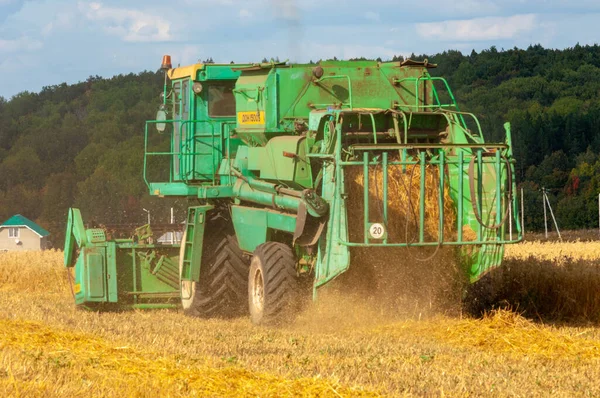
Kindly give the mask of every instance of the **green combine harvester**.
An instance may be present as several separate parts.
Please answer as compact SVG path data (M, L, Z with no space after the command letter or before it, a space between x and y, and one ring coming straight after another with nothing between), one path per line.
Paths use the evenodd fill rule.
M164 92L156 120L146 122L144 176L151 196L191 198L181 244L159 244L147 227L139 229L130 239L109 240L103 229L85 229L79 210L70 209L65 248L65 266L74 268L74 291L76 304L91 309L182 307L186 314L203 317L228 317L249 314L255 324L272 324L290 321L311 287L315 300L319 289L352 267L351 248L454 247L465 274L473 283L502 262L505 244L522 240L516 201L510 128L507 123L504 143L486 143L476 116L460 110L445 79L429 75L433 64L409 60L402 62L322 62L315 66L280 63L244 64L199 64L172 69L169 56L164 56L162 68L166 73ZM391 188L389 170L400 167L408 173L418 172L417 185L419 201L410 204L418 230L410 237L392 227L390 204L397 192ZM426 175L434 169L440 227L435 235L426 232ZM349 207L348 172L358 168L363 174L360 217ZM445 233L447 199L451 200L453 234ZM153 143L169 138L170 147L161 151ZM372 183L373 172L378 172L381 185ZM381 212L370 211L375 205Z

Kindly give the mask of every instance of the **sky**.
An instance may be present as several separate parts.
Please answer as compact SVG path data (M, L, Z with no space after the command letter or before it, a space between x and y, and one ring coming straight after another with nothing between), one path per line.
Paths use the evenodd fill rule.
M532 44L561 49L580 44L600 44L600 0L412 0L334 0L115 0L93 1L69 0L0 0L0 95L7 99L24 90L37 92L45 86L82 81L91 76L110 76L159 68L163 54L171 54L174 65L186 65L211 57L217 62L258 62L265 57L300 62L336 57L343 59L360 56L387 59L394 55L431 54L451 49L467 53L495 46L499 49L525 48Z

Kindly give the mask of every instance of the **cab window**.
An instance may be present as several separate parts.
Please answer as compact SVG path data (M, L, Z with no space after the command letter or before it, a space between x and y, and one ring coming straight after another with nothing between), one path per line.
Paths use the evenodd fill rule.
M228 117L235 116L235 100L233 92L235 82L223 82L215 84L211 84L208 88L208 113L210 117Z

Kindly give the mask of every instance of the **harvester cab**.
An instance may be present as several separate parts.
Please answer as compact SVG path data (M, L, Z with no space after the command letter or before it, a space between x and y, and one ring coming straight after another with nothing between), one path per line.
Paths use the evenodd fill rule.
M169 261L178 263L176 292L186 313L198 316L236 316L250 312L253 322L269 324L287 321L299 308L306 284L312 285L314 298L320 288L353 266L352 258L360 251L418 247L455 247L465 275L473 282L502 262L504 244L518 242L521 238L514 188L510 127L507 123L505 143L485 143L477 117L460 110L446 81L429 73L433 64L408 60L404 62L323 62L317 65L294 65L279 63L236 65L200 64L167 70L163 102L157 120L146 122L145 138L144 177L151 195L185 197L200 202L189 208L179 255ZM118 269L131 267L131 258L114 266Z

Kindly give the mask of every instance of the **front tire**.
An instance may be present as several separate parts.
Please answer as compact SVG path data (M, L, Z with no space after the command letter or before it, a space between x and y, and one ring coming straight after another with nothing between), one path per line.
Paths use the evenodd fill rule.
M291 248L283 243L275 242L268 242L256 247L251 261L248 282L248 294L249 308L252 322L257 325L278 325L291 322L299 311L301 307L301 290L296 265L296 260Z
M211 228L207 228L204 239L200 277L200 282L186 281L181 280L181 301L184 314L197 317L210 318L216 317L223 318L231 318L247 314L247 304L246 300L248 264L241 250L238 245L236 237L228 231L215 231ZM187 230L182 236L182 248L180 252L180 274L183 264L184 243L186 238Z

